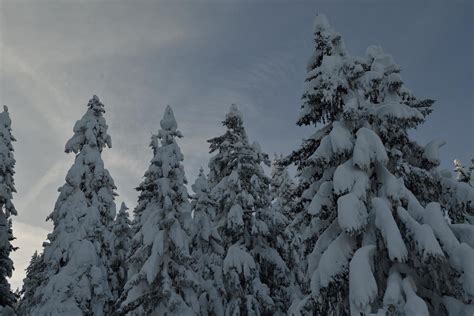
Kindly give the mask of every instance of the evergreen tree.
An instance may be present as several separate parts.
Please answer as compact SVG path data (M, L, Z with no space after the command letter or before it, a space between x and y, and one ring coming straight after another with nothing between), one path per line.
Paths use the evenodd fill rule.
M293 198L295 187L295 185L289 174L287 167L279 163L279 160L283 160L283 156L277 157L276 154L272 166L271 191L273 199L273 205L275 206L291 221L294 217L294 209L295 207L293 202L294 198Z
M186 187L186 180L182 163L183 156L176 142L176 137L181 138L182 134L177 129L177 124L171 108L167 106L164 116L160 123L161 128L157 136L153 136L151 144L154 154L151 164L145 174L145 179L137 189L140 193L138 200L138 205L134 212L133 235L129 260L128 280L124 291L120 313L129 313L133 315L195 315L199 310L199 304L197 296L198 288L197 278L191 267L191 258L189 250L190 238L189 234L191 215L191 210Z
M35 251L26 270L26 277L23 281L23 285L20 293L21 299L18 304L17 311L19 315L31 315L31 312L34 307L39 304L38 296L35 296L35 292L38 287L44 282L44 272L46 268L44 261L43 254L39 254Z
M194 194L192 204L194 214L192 250L192 256L194 260L194 270L198 272L201 289L199 297L200 311L200 315L224 315L224 303L223 301L225 290L223 282L222 269L224 251L221 238L216 225L217 206L210 196L210 186L202 168L201 168L198 177L192 187Z
M420 167L422 161L430 161L431 155L408 136L408 129L417 127L430 112L431 100L419 100L406 89L401 79L399 66L381 48L370 46L364 58L353 58L346 52L341 36L331 29L326 18L320 14L316 19L314 29L316 49L308 65L307 87L303 97L304 103L298 125L326 124L303 143L302 147L285 159L285 163L295 163L299 169L300 185L299 215L307 259L306 274L311 281L307 296L298 304L292 305L291 314L308 313L320 315L354 315L375 313L395 315L420 315L468 312L474 293L474 251L466 233L456 236L446 220L439 202L439 192L428 186L434 179L429 173L429 167ZM418 192L412 192L414 179L418 179ZM428 182L420 181L423 174ZM466 231L473 231L471 225Z
M15 140L11 133L11 120L9 115L8 108L4 105L4 109L0 116L0 312L6 313L12 309L16 301L16 296L12 291L7 278L12 276L12 271L14 270L13 263L10 257L11 252L17 249L10 243L14 239L12 229L11 215L17 215L17 212L12 202L12 193L16 192L13 178L14 174L15 160L13 154L13 148L12 144Z
M271 196L269 188L270 180L264 173L262 164L269 165L268 155L264 154L256 143L250 146L243 124L242 116L236 106L232 105L222 124L228 129L224 135L209 140L211 153L217 152L209 163L210 173L209 178L212 188L211 195L218 205L217 220L218 231L223 240L225 255L223 263L223 272L226 300L225 315L247 315L280 314L286 310L285 288L288 284L288 269L281 255L277 250L277 245L282 244L282 233L287 221L283 215L273 211L270 207Z
M104 106L95 95L88 103L86 114L74 125L74 134L65 147L66 153L75 153L75 160L66 177L66 182L59 190L60 194L53 211L48 217L54 224L53 232L48 235L48 240L44 244L43 262L45 269L41 282L33 295L39 302L31 310L31 315L104 315L110 313L113 300L108 277L111 272L110 264L111 250L110 239L111 233L110 228L115 216L114 190L116 189L114 182L102 161L101 154L104 147L111 147L111 139L107 132L108 127L103 116Z
M116 302L119 299L121 295L127 279L127 255L130 249L130 245L132 236L131 227L131 222L129 218L128 208L123 201L121 207L114 222L112 227L113 239L113 255L111 259L112 274L110 275L112 287L112 293Z
M282 255L289 269L289 284L286 296L289 302L299 301L302 295L301 290L301 286L305 281L304 269L301 263L303 259L301 244L301 237L299 229L299 222L297 218L295 221L296 213L295 192L296 186L289 174L287 166L280 162L284 160L282 155L279 157L275 156L272 166L271 193L273 197L272 208L275 212L284 214L289 221L284 229L284 238L278 246L279 251Z

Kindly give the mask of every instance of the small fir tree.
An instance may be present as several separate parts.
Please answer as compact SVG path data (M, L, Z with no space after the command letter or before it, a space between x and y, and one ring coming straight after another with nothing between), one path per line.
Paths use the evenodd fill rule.
M17 307L17 311L19 315L31 315L32 309L40 303L37 295L35 295L36 288L38 288L44 281L44 272L46 268L44 261L43 254L39 254L35 251L26 270L26 277L23 281L23 285L20 293L21 299Z
M192 187L194 193L192 204L194 217L193 226L192 254L194 265L194 270L198 273L201 289L199 297L200 311L200 315L224 315L224 305L225 289L223 281L222 269L224 250L222 243L222 239L217 229L216 221L217 205L210 196L210 186L202 168L201 167L198 177Z
M123 201L112 227L113 238L112 242L113 250L113 255L111 259L112 274L110 275L112 287L112 293L116 301L120 298L127 279L127 255L130 249L130 244L132 236L131 227L131 222L129 218L128 208Z
M287 266L278 250L278 245L283 243L282 233L287 221L283 214L275 212L270 208L271 195L269 188L270 180L263 172L262 164L269 165L268 155L264 154L257 143L250 145L243 125L242 115L234 104L222 124L228 129L224 135L209 140L211 153L216 153L209 163L210 172L209 179L212 187L211 195L218 205L217 220L218 231L223 241L225 255L223 263L223 273L226 298L225 315L247 315L279 314L285 312L287 303L285 288L289 283Z

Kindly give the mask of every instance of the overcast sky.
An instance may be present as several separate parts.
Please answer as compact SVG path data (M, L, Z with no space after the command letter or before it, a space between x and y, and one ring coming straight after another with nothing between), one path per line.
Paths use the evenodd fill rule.
M137 196L134 191L149 163L151 152L148 146L151 134L156 132L166 104L172 105L184 138L180 142L185 158L185 170L189 181L193 182L200 165L206 167L209 158L206 140L224 132L220 124L231 103L237 103L244 115L249 137L259 142L264 151L287 153L299 146L301 139L311 133L311 129L299 128L295 124L299 109L307 59L313 50L312 23L315 13L325 13L336 30L341 33L350 52L360 56L371 43L381 45L401 65L404 82L418 97L436 99L435 110L427 122L413 134L421 145L437 137L448 141L442 152L443 166L452 170L452 159L459 158L466 162L474 152L474 63L474 7L471 1L420 2L380 1L287 1L166 1L0 1L0 102L9 106L15 135L16 177L17 194L13 197L20 215L14 219L14 233L21 248L13 255L16 271L12 281L14 287L20 286L26 266L34 250L39 249L52 225L44 220L52 210L67 171L75 157L64 153L64 145L72 133L73 124L85 113L87 101L96 93L106 106L106 117L114 148L104 151L104 160L118 187L117 205L124 200L132 210Z

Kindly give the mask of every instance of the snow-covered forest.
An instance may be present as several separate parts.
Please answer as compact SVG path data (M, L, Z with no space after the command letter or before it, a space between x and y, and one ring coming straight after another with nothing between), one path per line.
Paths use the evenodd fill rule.
M474 315L474 161L453 161L452 170L442 170L439 152L445 143L437 139L425 144L419 144L409 132L416 128L422 129L433 110L434 100L421 98L403 82L401 68L390 54L378 46L369 46L363 56L355 56L346 49L343 38L330 24L324 15L316 15L313 28L313 53L307 62L301 104L294 104L294 111L299 114L296 124L313 130L289 152L270 156L246 133L245 114L233 103L220 123L222 132L201 145L212 154L206 169L201 168L196 179L187 179L184 169L186 158L179 147L183 134L171 106L167 106L150 140L150 163L144 166L142 182L136 184L138 199L134 205L125 205L118 194L115 182L101 155L111 147L114 135L109 133L106 116L111 111L95 94L86 104L83 116L75 122L64 152L74 157L48 219L53 227L39 252L33 252L21 290L15 291L9 283L14 267L11 255L14 251L15 192L14 123L14 111L4 107L0 122L0 315L407 315Z

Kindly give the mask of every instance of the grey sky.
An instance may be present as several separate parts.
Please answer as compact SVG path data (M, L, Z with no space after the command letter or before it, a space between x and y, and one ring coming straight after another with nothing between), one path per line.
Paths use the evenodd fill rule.
M114 147L104 153L104 159L118 187L117 205L123 200L133 209L136 196L133 188L137 185L151 158L149 143L151 133L155 133L166 104L172 105L184 138L180 143L185 157L185 168L189 182L193 182L199 166L207 166L208 153L206 140L223 132L220 123L231 103L237 103L243 113L250 138L259 142L266 153L288 152L298 146L302 138L310 133L308 128L298 128L295 123L298 114L307 58L312 53L312 21L317 12L325 13L336 30L341 33L351 54L363 54L369 44L379 44L402 66L402 79L417 96L437 99L435 110L426 124L413 134L423 144L436 137L448 141L442 152L443 166L449 169L455 156L466 162L474 151L474 62L474 24L473 19L474 7L471 1L419 2L381 1L314 1L310 2L244 1L177 1L173 2L103 1L0 1L0 102L9 106L13 122L17 167L15 201L20 214L15 220L16 243L23 248L14 254L17 270L12 281L16 287L20 285L24 269L34 249L38 249L51 225L44 220L52 210L57 196L57 188L63 184L65 175L73 160L73 156L64 154L64 144L71 135L74 122L81 117L91 96L96 93L106 106L106 116Z

